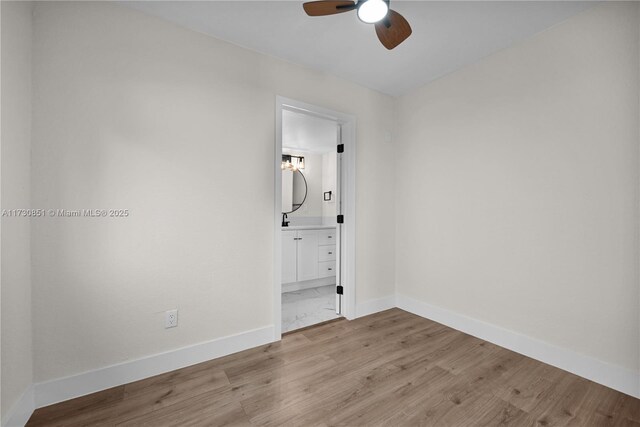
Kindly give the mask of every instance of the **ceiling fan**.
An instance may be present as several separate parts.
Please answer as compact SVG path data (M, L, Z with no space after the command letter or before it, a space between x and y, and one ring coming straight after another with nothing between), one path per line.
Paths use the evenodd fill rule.
M403 16L389 8L389 0L359 0L355 1L343 0L321 0L303 3L303 7L306 13L310 16L323 16L337 14L357 10L358 17L362 22L370 24L375 24L376 33L380 41L387 49L391 50L400 44L410 36L412 32L410 25Z

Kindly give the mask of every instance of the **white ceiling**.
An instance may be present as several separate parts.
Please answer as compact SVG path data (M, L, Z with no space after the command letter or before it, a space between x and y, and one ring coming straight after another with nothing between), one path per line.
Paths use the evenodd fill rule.
M156 1L126 2L127 5L186 27L254 50L339 76L367 87L395 96L404 94L435 79L531 36L592 6L595 2L558 1L391 1L391 7L407 18L413 29L413 35L393 51L386 50L377 39L373 26L361 23L353 12L326 17L308 17L303 11L301 1L237 1Z
M302 152L319 153L335 152L337 143L337 137L338 127L337 122L300 113L284 110L282 121L282 144L284 149L297 150Z

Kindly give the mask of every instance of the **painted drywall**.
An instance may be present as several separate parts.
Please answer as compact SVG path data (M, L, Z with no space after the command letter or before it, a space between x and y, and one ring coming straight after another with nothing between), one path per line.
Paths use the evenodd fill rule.
M31 16L32 6L30 2L4 2L0 3L1 13L1 136L0 167L1 195L0 204L2 210L25 209L30 208L31 95L31 53L32 33ZM33 381L31 302L30 221L28 217L3 215L1 221L1 293L0 297L1 303L1 413L3 425L7 422L10 409L14 408Z
M336 166L336 160L337 156L335 152L321 154L302 151L283 147L283 153L305 157L305 169L294 173L297 185L294 190L296 194L293 199L299 202L305 200L301 207L287 216L291 226L302 225L332 225L336 223L336 206L335 199L328 201L323 201L323 193L330 191L335 198L337 173ZM291 175L286 179L284 172L291 174L291 171L283 171L283 207L286 192L292 193ZM299 173L303 174L306 181L306 200L304 189L304 183L300 177Z
M299 202L304 200L304 203L295 211L288 215L292 225L305 225L303 224L296 224L296 220L308 220L320 224L322 223L322 204L321 200L322 186L322 167L322 154L307 153L297 150L292 150L287 148L283 148L283 154L290 154L296 156L301 156L305 158L305 169L300 171L304 177L303 181L297 171L296 173L294 189L295 193L294 201ZM306 200L305 193L304 181L306 182Z
M387 197L394 191L394 174L388 163L394 151L384 136L392 127L394 101L389 97L320 72L316 72L222 42L113 3L92 2L38 3L34 11L34 95L32 181L34 205L49 209L129 209L128 218L46 218L33 223L33 297L36 382L53 379L273 324L272 302L275 97L281 95L357 116L357 303L394 294L393 220L394 210ZM179 308L179 327L168 330L163 329L163 311Z
M601 4L526 41L447 76L398 101L398 130L396 164L396 273L398 294L479 320L636 372L640 369L638 244L640 176L639 151L639 48L638 3Z
M336 203L336 199L337 195L336 191L337 181L337 155L335 151L331 152L325 153L322 156L322 193L321 197L322 209L323 224L328 225L336 223L337 208ZM325 200L324 194L328 192L332 193L328 195L329 200Z
M306 114L294 111L283 110L282 115L282 136L283 146L293 150L299 150L304 152L319 153L324 153L330 151L335 151L337 143L338 129L335 121Z

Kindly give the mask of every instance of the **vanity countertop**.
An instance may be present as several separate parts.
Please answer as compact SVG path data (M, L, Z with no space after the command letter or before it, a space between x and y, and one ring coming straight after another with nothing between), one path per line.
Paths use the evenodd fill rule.
M335 229L337 225L302 225L300 226L292 226L282 227L283 232L284 231L291 230L301 230L322 229Z

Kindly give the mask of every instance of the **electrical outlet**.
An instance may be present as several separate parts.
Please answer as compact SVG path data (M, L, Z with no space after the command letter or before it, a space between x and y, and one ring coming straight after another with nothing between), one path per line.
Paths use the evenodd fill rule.
M174 310L169 310L165 312L165 329L170 328L177 327L178 325L178 310L176 309L172 309Z

